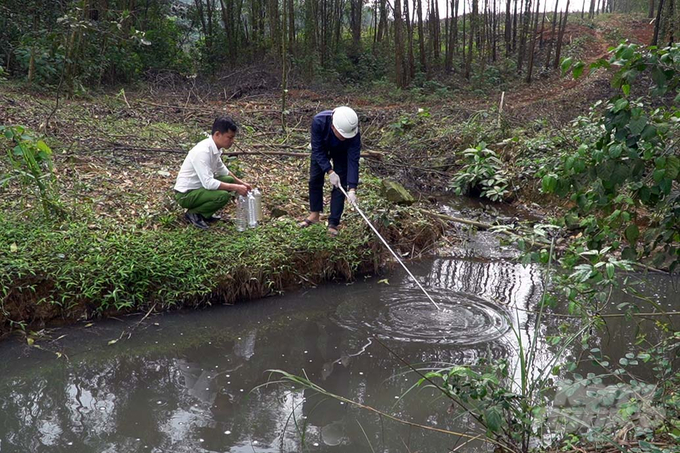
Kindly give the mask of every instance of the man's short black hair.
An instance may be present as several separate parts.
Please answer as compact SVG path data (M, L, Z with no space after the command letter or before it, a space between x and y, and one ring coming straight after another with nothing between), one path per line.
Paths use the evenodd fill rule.
M214 134L216 132L225 133L229 131L233 131L234 133L238 132L238 127L234 121L230 116L226 116L217 117L213 124L211 134Z

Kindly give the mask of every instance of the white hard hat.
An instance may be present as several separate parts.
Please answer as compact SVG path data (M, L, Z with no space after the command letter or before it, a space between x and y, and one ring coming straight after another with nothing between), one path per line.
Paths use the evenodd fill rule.
M352 138L357 134L359 122L356 112L352 108L345 106L334 108L332 118L332 124L341 136L347 139Z

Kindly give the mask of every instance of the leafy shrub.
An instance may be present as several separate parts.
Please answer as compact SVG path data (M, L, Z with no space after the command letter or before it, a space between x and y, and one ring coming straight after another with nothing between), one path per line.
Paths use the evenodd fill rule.
M508 193L508 180L507 173L503 167L503 163L494 151L486 148L486 144L482 142L477 147L466 149L463 153L465 160L463 168L457 173L452 182L452 186L457 194L472 195L477 195L495 201L501 201Z
M574 151L565 154L562 161L553 172L542 178L543 191L569 197L575 204L572 215L579 219L590 249L598 249L609 243L627 259L634 259L641 255L654 256L656 265L662 265L665 259L673 258L670 269L675 269L680 262L680 249L676 246L680 239L680 192L673 187L680 181L680 148L676 145L680 133L680 112L676 105L652 107L650 101L630 98L631 85L642 73L648 73L654 82L653 95L663 95L680 85L680 44L661 49L642 50L631 44L622 44L614 50L610 61L600 60L590 65L592 69L602 67L621 66L612 83L622 91L606 103L595 105L603 111L592 111L589 116L579 118L577 122L584 132L580 146ZM639 218L640 207L649 213L650 226L642 235ZM576 77L586 69L584 63L575 63L572 68ZM572 61L564 59L563 70L572 67ZM679 95L673 103L680 102Z
M37 138L22 126L0 126L0 132L8 142L7 155L10 171L4 175L0 175L0 187L7 185L13 180L17 180L24 192L31 191L37 194L46 216L55 215L62 217L64 212L54 185L52 160L51 156L52 152L48 145L42 140Z

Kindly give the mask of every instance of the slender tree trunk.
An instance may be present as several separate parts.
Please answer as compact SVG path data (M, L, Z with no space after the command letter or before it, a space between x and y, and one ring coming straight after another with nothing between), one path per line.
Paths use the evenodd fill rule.
M467 44L466 31L466 0L463 0L463 16L462 43L462 56L464 61L466 62L467 61L466 54L467 56L466 48Z
M404 66L404 55L402 31L402 11L401 0L394 0L394 11L395 45L395 67L396 85L400 88L405 88L406 84Z
M380 19L378 27L377 42L382 42L383 38L386 37L388 24L387 19L387 11L386 0L380 0Z
M511 0L506 0L505 28L504 33L504 39L506 47L506 57L509 57L511 51L512 37L512 27L511 4Z
M527 40L531 22L531 4L532 0L526 0L525 4L526 8L523 16L521 33L520 38L520 44L517 63L518 71L522 71L524 60L527 44Z
M664 0L659 0L659 1L656 18L655 23L654 33L651 45L653 46L657 46L659 41L659 35L661 20L662 11L664 7Z
M279 14L279 7L278 0L268 0L268 15L270 32L270 36L272 43L273 49L280 49L281 42L280 41L281 33L280 35Z
M420 70L426 73L428 72L427 57L425 49L425 37L422 16L422 0L417 0L416 6L417 10L418 24L418 38L420 66L421 66Z
M593 19L594 17L595 10L596 0L590 0L589 15L588 14L589 19Z
M539 17L538 11L540 10L540 0L537 0L535 23L533 29L531 40L529 58L527 75L526 79L526 83L531 83L532 79L532 75L534 63L535 52L535 48L538 31L538 27Z
M554 68L556 69L559 67L561 54L561 49L568 19L569 8L570 0L568 0L564 11L564 15L561 26L558 38L555 57Z
M555 9L553 15L553 22L552 31L550 36L549 47L548 45L547 55L545 63L545 67L547 70L550 66L552 49L556 38L556 29L558 16L557 15L559 0L555 0Z
M513 27L512 25L513 30L512 35L512 51L514 52L516 49L517 40L518 14L518 4L519 0L515 0L514 6Z
M361 44L362 18L363 0L350 0L350 5L351 9L350 16L350 27L352 32L352 36L353 52L358 56L361 51Z
M581 19L584 19L585 11L586 0L583 0L583 2L581 12Z
M472 14L470 20L470 27L469 42L468 51L465 70L465 78L469 80L471 75L472 53L473 55L474 38L478 20L478 0L472 0Z
M544 6L540 30L540 35L539 48L543 48L544 42L544 38L545 22L546 14L547 0L544 1Z
M289 52L292 53L295 42L296 33L295 22L295 9L294 0L288 0L288 8L287 12L288 16L288 26Z
M281 8L282 10L282 28L281 51L282 80L281 99L281 123L283 132L286 133L286 122L287 94L288 91L287 86L287 44L287 1L283 0Z
M649 0L649 7L648 14L648 18L654 18L655 4L654 0Z
M675 9L675 0L669 0L669 12L668 17L669 27L668 25L669 31L669 37L668 46L672 45L675 41L675 34L677 31L677 25L676 20L678 20L677 15Z
M413 45L413 23L411 19L409 4L409 0L404 0L404 13L408 36L407 40L408 54L408 77L407 84L415 77L416 70L415 69L415 59Z
M439 67L440 63L441 45L441 26L439 10L439 2L436 0L432 0L433 22L433 46L434 62L436 67Z

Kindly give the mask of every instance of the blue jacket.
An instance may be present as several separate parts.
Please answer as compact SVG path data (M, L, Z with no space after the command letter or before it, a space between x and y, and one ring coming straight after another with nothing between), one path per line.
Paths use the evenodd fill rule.
M357 188L359 177L359 162L361 146L360 131L355 137L341 141L335 136L331 128L332 122L332 110L327 110L319 113L313 118L311 129L311 135L312 157L326 174L332 167L330 163L330 156L335 159L340 158L345 154L347 157L347 184L348 188Z

